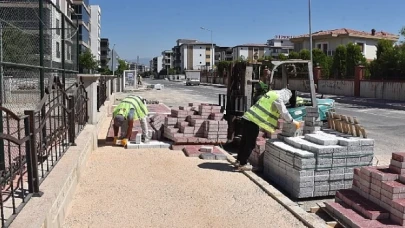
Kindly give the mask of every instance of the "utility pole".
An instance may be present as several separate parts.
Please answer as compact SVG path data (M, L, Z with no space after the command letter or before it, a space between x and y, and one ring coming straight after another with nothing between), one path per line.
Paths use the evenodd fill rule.
M309 39L310 47L310 60L313 66L313 52L312 54L313 46L312 32L312 28L311 11L311 0L308 0L308 5L309 21L309 37L310 41Z
M115 44L113 45L112 54L112 66L113 76L115 76L115 72L114 61L114 54Z

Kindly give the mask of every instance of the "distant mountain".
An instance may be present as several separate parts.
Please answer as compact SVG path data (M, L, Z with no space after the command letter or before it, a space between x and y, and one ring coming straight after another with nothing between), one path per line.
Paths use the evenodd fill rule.
M151 58L139 58L139 63L144 65L149 66L149 61L153 59ZM137 59L130 59L132 60L127 60L128 62L132 62L136 63L137 61Z

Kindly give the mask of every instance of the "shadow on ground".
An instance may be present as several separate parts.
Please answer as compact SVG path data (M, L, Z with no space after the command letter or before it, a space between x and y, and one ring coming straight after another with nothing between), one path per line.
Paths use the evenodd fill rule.
M207 162L205 163L199 164L198 167L204 169L208 169L220 171L231 172L235 172L235 167L228 163L221 163L211 162Z

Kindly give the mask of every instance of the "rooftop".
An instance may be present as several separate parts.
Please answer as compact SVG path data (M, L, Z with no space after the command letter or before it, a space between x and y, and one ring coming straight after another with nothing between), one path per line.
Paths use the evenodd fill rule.
M260 44L250 43L246 43L248 44L244 44L235 46L236 47L268 47L268 45L266 44Z
M399 39L399 35L394 34L382 31L370 30L370 32L368 32L356 30L344 28L339 28L341 29L323 30L312 33L313 38L314 37L321 36L331 36L335 37L340 36L364 37L366 38L385 39L397 39L395 40ZM296 39L309 37L309 34L306 34L297 36L291 38L292 40Z

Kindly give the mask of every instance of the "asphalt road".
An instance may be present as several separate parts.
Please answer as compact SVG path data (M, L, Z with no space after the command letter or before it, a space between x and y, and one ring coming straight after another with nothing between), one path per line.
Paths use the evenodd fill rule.
M380 164L389 164L389 160L392 152L396 152L405 151L405 142L404 138L405 134L405 111L389 109L383 109L371 106L364 106L344 104L336 103L336 109L337 113L354 117L357 117L360 123L366 130L368 137L376 140L375 151L376 157ZM226 88L219 88L211 86L185 86L185 83L181 82L175 82L163 80L155 80L145 79L144 82L151 84L163 84L167 90L175 90L181 93L185 96L192 95L198 95L206 98L207 102L218 103L218 94L222 94L226 93Z

